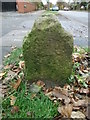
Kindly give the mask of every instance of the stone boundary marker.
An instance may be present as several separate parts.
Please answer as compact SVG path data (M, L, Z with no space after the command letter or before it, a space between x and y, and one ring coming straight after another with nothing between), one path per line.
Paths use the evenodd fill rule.
M45 84L50 84L55 83L53 84L63 85L66 83L67 83L68 78L71 74L72 70L72 61L73 43L73 37L63 29L61 25L58 21L54 15L44 15L38 19L35 23L32 30L24 39L23 47L23 51L25 62L25 71L26 79L30 81L30 82L38 80L42 80L47 83Z

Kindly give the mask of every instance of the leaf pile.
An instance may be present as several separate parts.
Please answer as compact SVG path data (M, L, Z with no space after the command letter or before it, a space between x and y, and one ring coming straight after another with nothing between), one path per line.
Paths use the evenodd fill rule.
M20 85L22 80L23 80L24 76L24 71L23 73L24 65L24 61L22 60L23 58L22 54L21 49L14 47L12 47L12 50L11 54L6 55L3 64L4 62L3 72L0 73L0 80L2 80L2 94L4 94L4 96L9 96L7 95L12 94L12 90L14 93L14 90L17 90ZM18 50L18 54L17 52Z
M87 52L83 49L79 47L75 46L74 48L74 52L72 56L73 68L73 72L71 78L71 80L73 80L73 78L76 83L74 84L78 84L81 83L84 87L88 87L88 84L90 79L89 75L90 77L90 65L89 67L90 57L88 52Z

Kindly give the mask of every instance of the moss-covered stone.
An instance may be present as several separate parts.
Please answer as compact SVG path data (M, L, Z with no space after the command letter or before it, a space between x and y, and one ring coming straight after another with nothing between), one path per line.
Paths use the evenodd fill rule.
M51 16L44 16L38 19L35 23L31 32L25 37L23 47L23 51L25 62L25 66L26 79L31 81L40 80L53 81L54 83L58 83L57 82L61 85L67 82L67 78L70 76L72 69L72 58L73 44L73 40L72 36L63 29L61 25L55 17L56 16L49 15Z

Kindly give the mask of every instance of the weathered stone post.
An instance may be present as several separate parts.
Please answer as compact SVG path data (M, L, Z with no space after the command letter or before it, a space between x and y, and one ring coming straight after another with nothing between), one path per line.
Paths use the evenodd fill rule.
M25 63L25 69L26 79L32 81L40 80L49 81L50 84L50 80L51 81L55 83L59 83L59 85L62 85L66 83L69 76L70 76L72 69L72 60L73 42L73 37L63 29L61 25L55 17L56 16L51 15L49 16L44 16L38 19L35 23L31 32L25 37L23 45L23 52Z

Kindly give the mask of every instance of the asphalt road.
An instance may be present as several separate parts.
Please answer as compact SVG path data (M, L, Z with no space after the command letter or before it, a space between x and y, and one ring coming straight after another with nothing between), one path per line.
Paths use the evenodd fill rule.
M67 32L69 32L73 35L74 41L74 45L80 46L83 47L88 47L88 12L84 12L70 11L59 11L58 19L59 21Z
M62 14L68 18L68 19L73 20L79 22L84 25L87 26L88 26L88 12L81 12L77 11L79 12L75 11L59 11L60 14Z
M35 20L36 18L37 20L37 18L41 13L41 11L37 11L39 12L26 13L22 14L23 13L13 12L3 12L2 15L2 36L3 36L8 33L12 31L13 30L22 30L20 31L25 30L30 30L32 27Z
M2 26L2 29L1 28L2 32L2 34L1 34L0 35L0 68L2 68L2 61L3 57L11 51L11 46L15 46L20 47L22 46L24 36L31 30L34 23L37 18L41 15L43 11L34 11L36 12L22 14L17 12L6 12L0 13L0 26L1 24L0 28ZM1 32L0 30L0 32L1 33Z

